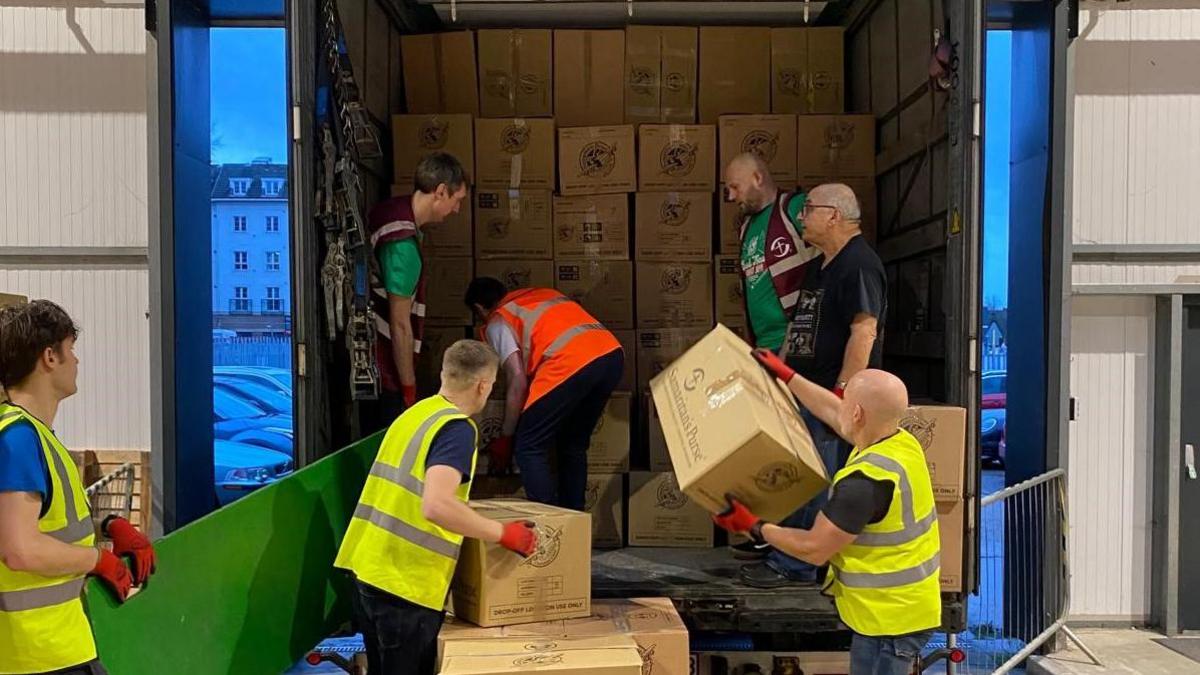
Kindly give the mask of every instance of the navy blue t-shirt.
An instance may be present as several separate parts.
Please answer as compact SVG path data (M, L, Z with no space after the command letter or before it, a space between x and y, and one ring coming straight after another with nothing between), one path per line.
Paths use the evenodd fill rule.
M449 466L459 471L462 475L462 482L469 482L472 477L472 462L476 447L476 438L475 429L469 421L464 419L455 419L445 424L435 436L426 459L426 468L437 465Z
M28 420L20 420L11 424L0 432L0 492L23 492L38 493L42 498L42 516L49 510L51 492L50 488L51 480L36 428Z

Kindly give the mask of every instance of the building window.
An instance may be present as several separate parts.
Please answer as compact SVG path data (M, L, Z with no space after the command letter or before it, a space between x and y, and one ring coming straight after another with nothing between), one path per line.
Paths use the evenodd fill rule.
M229 182L230 187L230 191L233 196L245 196L248 192L251 181L249 178L231 178Z
M281 297L279 287L266 287L266 298L263 302L263 313L283 313L283 301Z
M247 232L247 216L233 216L233 230L236 232Z
M266 263L267 271L275 272L280 271L281 267L280 259L281 260L280 252L274 251L270 251L266 253Z
M282 179L262 179L263 192L265 196L274 197L279 195L282 189L283 181Z
M234 269L237 271L244 271L249 269L248 264L248 253L245 251L234 251Z
M266 232L271 233L277 233L280 229L280 221L279 216L266 216Z
M249 313L251 310L251 301L249 297L248 287L239 287L234 287L234 297L230 302L230 309L231 313Z

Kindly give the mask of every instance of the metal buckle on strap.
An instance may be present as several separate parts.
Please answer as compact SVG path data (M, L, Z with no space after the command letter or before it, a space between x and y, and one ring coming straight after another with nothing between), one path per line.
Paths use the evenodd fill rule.
M50 607L70 601L79 599L84 585L84 578L82 577L50 586L20 590L0 592L0 611L9 612L23 611Z

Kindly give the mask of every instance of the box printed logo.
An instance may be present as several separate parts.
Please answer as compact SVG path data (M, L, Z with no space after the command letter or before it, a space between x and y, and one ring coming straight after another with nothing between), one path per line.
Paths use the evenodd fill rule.
M759 129L750 132L744 136L741 146L742 152L752 153L769 164L774 160L778 152L779 136L768 131Z
M660 276L660 290L665 293L673 295L679 295L685 293L690 286L692 273L690 268L674 266L667 266L662 272Z
M669 142L661 151L659 157L660 169L665 175L673 177L684 177L689 176L696 164L697 145L686 141L677 140Z
M579 155L579 168L582 175L589 178L599 178L607 176L614 170L616 159L616 145L602 141L593 141L584 146Z
M528 147L531 133L529 127L522 125L510 124L502 131L501 138L501 148L509 154L522 154Z
M529 557L523 560L521 564L539 568L545 568L556 561L561 549L561 539L563 532L563 528L555 528L540 524L535 526L537 537L537 550Z
M421 148L432 150L440 149L444 147L448 139L449 123L437 118L426 120L421 126L418 133L418 141Z
M688 502L687 497L681 492L674 474L667 474L659 483L656 493L656 506L670 510L677 510L685 506Z
M754 476L755 485L765 492L776 493L784 491L800 482L799 472L795 466L786 462L775 462L765 466Z

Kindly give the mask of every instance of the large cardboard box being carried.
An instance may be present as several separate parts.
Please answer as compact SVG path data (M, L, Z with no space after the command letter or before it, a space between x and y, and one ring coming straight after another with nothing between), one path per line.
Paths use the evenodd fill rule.
M628 196L623 194L590 195L573 197L555 196L553 209L554 245L554 256L559 259L574 258L593 260L628 260L630 238Z
M947 592L958 592L962 591L963 543L965 504L962 500L949 502L937 502L937 509L941 550L940 567L940 582L941 590Z
M507 118L503 119L475 119L476 172L475 183L480 189L513 189L518 188L552 190L555 184L555 122L550 119Z
M797 138L798 155L797 164L797 177L802 183L814 178L827 179L845 177L873 177L875 173L875 116L869 115L803 115L798 117Z
M439 672L443 675L509 675L515 672L533 671L551 673L557 675L643 675L643 662L635 642L627 636L611 636L606 638L545 640L540 638L485 640L454 642L446 644Z
M725 168L738 154L751 153L763 159L767 164L776 183L783 188L797 183L797 119L795 115L728 115L721 117L719 123L720 170L724 172Z
M771 28L772 112L802 114L836 114L844 112L844 31L839 27L805 28Z
M559 186L561 195L576 195L631 192L636 190L636 162L633 125L628 125L565 128L559 129Z
M639 191L688 191L711 192L715 189L716 177L717 138L715 125L643 124L638 128L638 163Z
M502 522L530 520L536 523L539 542L537 550L532 556L523 559L498 545L471 539L464 540L452 588L455 615L485 627L589 616L590 612L591 566L591 519L588 514L552 506L517 500L484 500L470 504L483 516Z
M612 394L598 423L592 434L588 451L588 474L624 473L628 471L630 465L631 422L632 394L619 391Z
M629 261L579 260L556 260L555 265L555 288L583 306L592 316L609 329L634 329L634 296L633 263Z
M963 407L922 405L910 408L909 413L901 420L900 425L916 437L924 448L936 500L957 500L963 496L966 432L966 412Z
M392 115L392 135L395 184L402 187L407 186L409 195L415 189L413 184L417 165L427 156L435 152L445 152L455 157L462 164L468 183L474 180L474 129L472 116L464 114L450 115L410 115Z
M479 189L475 195L475 254L478 259L550 259L553 249L553 236L551 214L552 197L548 190L493 190Z
M709 547L713 546L714 524L709 513L691 500L681 491L673 472L654 473L632 472L630 478L628 514L629 518L629 546L672 547Z
M423 237L421 241L422 254L428 257L470 257L473 253L473 224L472 211L469 201L464 200L458 213L450 214L443 222L425 224L421 229ZM406 185L392 184L391 189L391 197L411 195L415 188L411 183Z
M580 30L558 29L553 31L554 51L554 83L555 117L558 124L565 127L614 125L624 123L624 109L623 62L625 51L625 32L621 30Z
M401 56L407 111L418 114L460 113L478 116L480 112L476 67L475 36L469 31L450 32L401 36Z
M700 59L699 122L712 125L722 115L732 113L758 114L770 112L771 106L770 61L770 29L765 27L700 27L699 32Z
M477 276L486 276L498 279L505 284L507 290L511 291L524 288L554 288L554 263L550 260L488 260L478 260L476 267Z
M744 285L741 272L741 261L739 256L716 256L714 260L715 321L731 327L748 327L745 302Z
M810 436L799 415L793 397L779 381L767 374L751 355L751 347L724 325L719 325L651 381L652 394L663 425L665 439L680 486L689 497L713 513L726 509L726 494L734 494L759 516L772 521L784 518L828 486L828 477Z
M698 30L694 27L627 26L626 31L625 78L625 123L659 122L676 123L693 123L696 117L697 77L698 56L697 49Z
M11 305L23 304L28 301L25 296L5 293L0 293L0 307ZM8 400L7 395L3 387L0 385L0 402L4 402Z
M713 295L711 263L672 263L638 262L636 266L637 310L637 323L639 328L706 327L713 325Z
M471 324L473 317L463 301L467 287L473 277L473 260L467 256L453 258L429 258L424 261L423 269L426 289L426 312L425 317L427 324L461 326Z
M585 491L585 511L592 516L592 545L596 548L618 548L623 545L624 513L623 493L624 489L624 475L616 473L610 474L594 473L588 472Z
M706 262L711 258L712 238L712 194L704 192L638 192L635 199L635 258L639 261L692 262Z
M552 74L552 32L547 29L488 29L478 31L479 97L481 117L549 117L553 115Z

